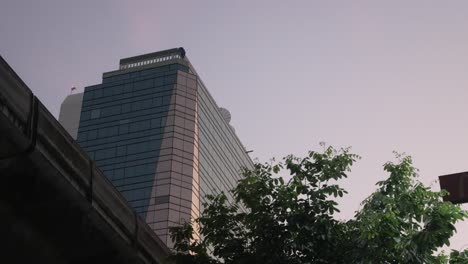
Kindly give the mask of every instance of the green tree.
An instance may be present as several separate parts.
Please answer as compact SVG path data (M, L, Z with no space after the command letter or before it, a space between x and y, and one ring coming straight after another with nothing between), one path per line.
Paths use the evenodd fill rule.
M449 264L464 264L468 263L468 250L465 250L461 252L456 250L454 250L450 253L450 257Z
M280 162L273 162L269 164L256 164L252 170L245 170L242 178L232 192L235 199L231 204L224 193L208 196L201 217L195 220L200 227L195 237L191 223L171 228L171 236L175 242L176 253L170 258L177 263L290 263L294 264L311 263L448 263L449 257L444 255L434 255L441 246L450 244L448 239L455 233L454 223L468 216L460 207L440 200L446 192L434 192L417 181L417 174L410 157L401 155L398 163L386 163L383 169L389 173L388 179L377 183L378 189L362 203L362 209L357 212L355 218L348 221L339 221L333 215L338 211L336 198L345 195L346 191L338 185L339 180L345 177L359 156L351 153L349 149L336 150L329 146L324 152L311 151L304 159L289 155ZM450 257L451 263L468 263L466 253L453 251ZM286 182L279 176L284 173L289 174L290 180Z

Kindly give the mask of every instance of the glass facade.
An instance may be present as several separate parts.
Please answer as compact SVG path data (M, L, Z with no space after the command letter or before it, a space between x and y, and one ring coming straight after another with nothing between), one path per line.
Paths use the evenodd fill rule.
M198 87L199 143L200 141L199 154L200 185L200 196L204 197L208 194L224 191L229 198L232 199L231 194L227 191L232 189L241 177L240 173L242 168L251 168L253 164L244 147L239 140L231 126L225 121L216 103L202 82L198 80Z
M125 60L127 67L120 67L119 71L104 74L103 83L85 88L77 140L95 161L98 166L141 216L168 246L172 247L168 232L168 227L198 217L201 209L201 200L207 194L231 189L240 177L241 167L251 167L252 163L230 125L223 118L215 102L183 54L167 55L166 50L161 64L157 58L144 58L153 64L138 67L138 62L133 62L130 58Z

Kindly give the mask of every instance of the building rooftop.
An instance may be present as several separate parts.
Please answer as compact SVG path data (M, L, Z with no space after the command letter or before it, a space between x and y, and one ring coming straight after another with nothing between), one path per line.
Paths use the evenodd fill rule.
M123 70L125 69L137 67L152 64L170 60L175 59L183 59L185 56L185 52L184 48L180 47L181 48L175 48L146 54L125 58L120 60L120 65L119 69Z

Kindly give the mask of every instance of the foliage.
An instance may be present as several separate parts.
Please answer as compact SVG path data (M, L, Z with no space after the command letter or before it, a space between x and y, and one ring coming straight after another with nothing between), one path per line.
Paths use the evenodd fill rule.
M362 203L362 208L351 221L338 221L333 215L338 211L336 198L348 193L336 183L346 177L352 165L359 157L346 149L336 150L329 146L323 153L311 151L304 159L290 155L281 162L268 164L255 164L252 170L244 170L244 176L232 191L234 200L230 202L227 195L223 193L208 196L201 217L195 220L200 227L195 238L191 223L171 228L171 236L175 243L176 252L171 259L176 263L293 263L448 263L449 257L443 255L433 256L441 246L450 244L448 239L455 233L454 223L468 217L467 213L451 203L442 202L441 198L446 192L433 192L416 180L417 174L410 157L402 156L397 164L387 162L383 169L390 174L387 180L377 183L378 189ZM450 257L450 263L468 263L467 253L453 251ZM278 175L287 171L292 179L286 182Z
M450 259L449 264L464 264L468 263L468 250L465 250L461 252L456 250L453 250L450 255Z
M376 259L389 263L426 263L437 262L433 255L441 246L449 245L449 239L455 232L454 223L468 216L458 206L442 201L442 196L446 195L446 192L434 192L416 180L417 174L410 157L401 157L399 164L389 163L384 164L384 170L390 173L389 179L377 183L379 189L363 202L363 209L356 214L356 218L353 223L357 237L355 251L365 264Z

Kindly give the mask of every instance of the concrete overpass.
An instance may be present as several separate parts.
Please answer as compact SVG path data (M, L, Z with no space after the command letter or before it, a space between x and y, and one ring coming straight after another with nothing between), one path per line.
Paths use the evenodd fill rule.
M104 176L85 153L4 60L0 56L0 249L2 261L8 259L5 263L162 263L171 252L138 215L133 210L121 195Z

